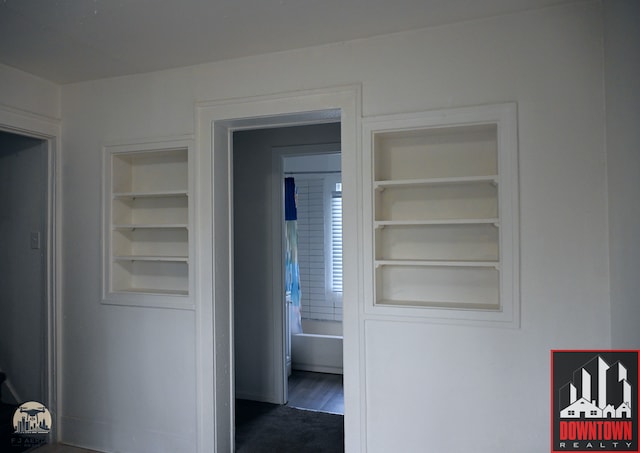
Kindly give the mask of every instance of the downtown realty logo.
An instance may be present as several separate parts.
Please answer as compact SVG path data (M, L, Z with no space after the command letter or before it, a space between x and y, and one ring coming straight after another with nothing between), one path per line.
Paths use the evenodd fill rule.
M638 387L639 351L623 350L552 350L551 355L551 453L571 451L576 452L639 452L638 433Z

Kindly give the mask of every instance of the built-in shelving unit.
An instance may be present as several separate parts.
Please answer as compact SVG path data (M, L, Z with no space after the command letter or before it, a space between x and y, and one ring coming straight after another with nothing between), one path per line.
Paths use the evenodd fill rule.
M105 159L104 242L105 246L104 303L179 308L192 308L190 296L191 282L189 268L191 251L190 242L191 213L190 140L168 142L110 146L105 148Z
M372 253L372 303L367 306L370 313L406 316L488 321L515 322L517 312L517 211L517 162L515 105L502 105L372 118L363 122L365 159L371 170L369 182Z

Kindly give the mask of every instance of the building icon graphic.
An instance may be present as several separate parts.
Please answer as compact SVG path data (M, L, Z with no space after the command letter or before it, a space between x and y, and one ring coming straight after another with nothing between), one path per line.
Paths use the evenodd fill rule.
M620 360L610 365L598 354L581 367L573 371L572 381L559 388L559 398L560 418L565 419L587 419L591 418L630 419L632 415L632 386L628 380L627 369Z
M40 403L34 401L30 401L22 404L15 412L13 418L13 426L16 434L46 434L50 432L51 428L51 416L47 408Z

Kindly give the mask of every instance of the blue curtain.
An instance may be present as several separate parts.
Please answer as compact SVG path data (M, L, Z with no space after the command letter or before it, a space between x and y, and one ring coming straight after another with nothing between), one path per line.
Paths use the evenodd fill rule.
M297 228L297 209L296 205L297 197L297 193L294 178L288 176L285 180L285 223L286 227L285 276L285 282L286 300L289 306L290 328L291 333L302 333L300 304L301 296L300 280L298 260L298 248L297 243L298 239Z

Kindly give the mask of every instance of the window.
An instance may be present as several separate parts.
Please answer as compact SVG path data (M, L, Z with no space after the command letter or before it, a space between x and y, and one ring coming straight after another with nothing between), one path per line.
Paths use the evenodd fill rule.
M331 248L331 290L335 293L342 293L343 282L342 275L343 270L342 261L342 187L341 183L335 183L335 189L331 195L331 221L330 226Z
M298 238L298 256L301 284L301 316L306 319L342 321L342 197L339 173L297 174L293 172L288 174L294 177L297 190Z

